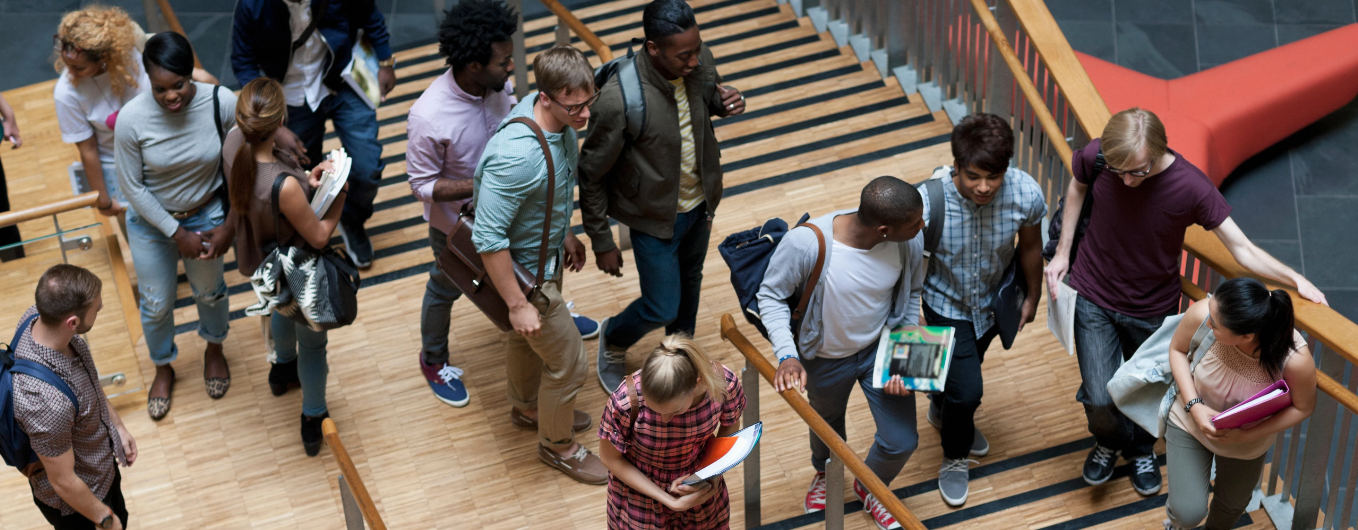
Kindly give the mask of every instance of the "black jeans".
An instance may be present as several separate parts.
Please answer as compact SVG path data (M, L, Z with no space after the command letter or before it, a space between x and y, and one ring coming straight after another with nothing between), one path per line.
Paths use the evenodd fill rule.
M983 380L981 368L985 352L998 333L998 327L994 325L978 338L972 321L951 319L939 315L925 303L923 307L926 323L931 326L950 326L955 329L954 352L943 393L933 393L929 395L931 402L941 410L939 416L943 454L946 459L959 459L968 457L974 437L974 415L983 397Z
M1079 296L1076 303L1074 336L1082 381L1076 397L1084 406L1090 431L1099 445L1121 452L1126 459L1152 454L1156 438L1130 420L1116 408L1106 386L1118 368L1135 353L1142 343L1162 325L1165 316L1142 318L1132 317L1097 305L1083 296Z
M12 225L6 227L0 228L0 246L12 244L20 242L22 239L17 225ZM3 165L0 163L0 212L6 212L10 211L10 207L7 192L7 187ZM8 261L24 257L24 250L22 246L0 251L0 261Z
M57 530L97 530L97 524L78 513L63 516L60 509L50 507L34 496L34 501L48 522ZM128 524L128 515L123 494L121 490L121 476L119 471L115 469L115 477L108 493L102 501L113 511L120 520L125 529Z

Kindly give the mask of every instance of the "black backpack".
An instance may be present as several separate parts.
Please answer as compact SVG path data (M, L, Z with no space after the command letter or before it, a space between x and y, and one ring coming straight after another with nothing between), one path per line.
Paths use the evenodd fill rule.
M596 69L594 79L595 85L599 91L612 76L618 75L625 112L626 125L625 130L626 138L630 140L638 138L646 124L646 105L640 75L635 62L639 56L633 52L633 46L645 43L644 39L633 38L629 45L627 54L603 64Z
M24 374L42 381L62 392L71 402L78 412L79 406L76 395L67 383L57 374L47 367L31 360L16 358L14 352L20 339L38 317L36 313L21 322L11 342L6 347L0 347L0 455L6 464L22 471L30 464L38 461L37 454L32 450L29 435L24 432L14 416L13 380L15 374Z
M1093 195L1093 184L1107 165L1104 156L1100 148L1092 167L1093 177L1082 202L1080 215L1077 222L1070 252L1070 264L1073 264L1081 240L1088 225L1092 211ZM1065 195L1063 194L1059 201L1057 206L1049 223L1048 240L1041 255L1044 260L1049 262L1053 259L1060 241L1063 221Z
M717 249L730 270L732 284L737 296L743 315L767 340L769 333L762 321L758 305L757 295L775 249L789 230L788 224L780 218L773 218L754 228L727 236ZM798 333L811 293L815 289L823 268L826 242L823 234L818 227L807 223L810 214L804 214L796 226L808 226L816 233L819 244L817 260L813 270L802 290L801 296L794 296L786 301L791 310L791 329L795 337Z

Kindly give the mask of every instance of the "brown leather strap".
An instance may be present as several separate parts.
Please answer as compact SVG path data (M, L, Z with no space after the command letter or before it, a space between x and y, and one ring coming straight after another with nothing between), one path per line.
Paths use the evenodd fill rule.
M629 433L634 429L636 420L639 412L639 404L635 389L633 374L629 373L626 377L624 382L629 400L629 416L630 420L629 427Z
M812 271L805 285L801 298L797 307L792 314L791 318L794 320L801 320L805 314L809 301L817 285L821 275L826 253L826 243L825 238L821 229L813 224L806 223L797 226L804 226L809 228L814 232L817 237L818 243L818 251L817 258Z
M510 123L521 123L529 127L535 134L545 157L547 173L547 188L546 211L543 229L542 239L534 288L541 288L545 278L545 267L548 255L551 225L554 204L555 190L555 174L554 161L548 144L542 129L530 118L521 116L510 120Z

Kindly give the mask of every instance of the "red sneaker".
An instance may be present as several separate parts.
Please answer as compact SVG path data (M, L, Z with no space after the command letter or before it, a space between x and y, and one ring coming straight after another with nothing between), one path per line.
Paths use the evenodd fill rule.
M807 493L804 504L804 512L811 513L825 510L826 494L826 481L824 472L818 472L815 475Z
M884 506L871 494L866 489L856 478L853 485L854 492L863 504L864 512L868 514L876 525L881 530L886 530L901 529L902 527Z

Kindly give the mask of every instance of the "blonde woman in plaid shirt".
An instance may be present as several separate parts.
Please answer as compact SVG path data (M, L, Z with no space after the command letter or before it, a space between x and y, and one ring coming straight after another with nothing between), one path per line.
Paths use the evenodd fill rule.
M686 334L668 335L650 355L642 367L613 392L599 424L600 456L609 471L607 514L609 529L678 529L691 530L729 528L729 496L721 476L695 487L682 485L682 479L698 470L699 457L709 437L733 435L739 428L739 419L746 402L737 374L715 362Z

